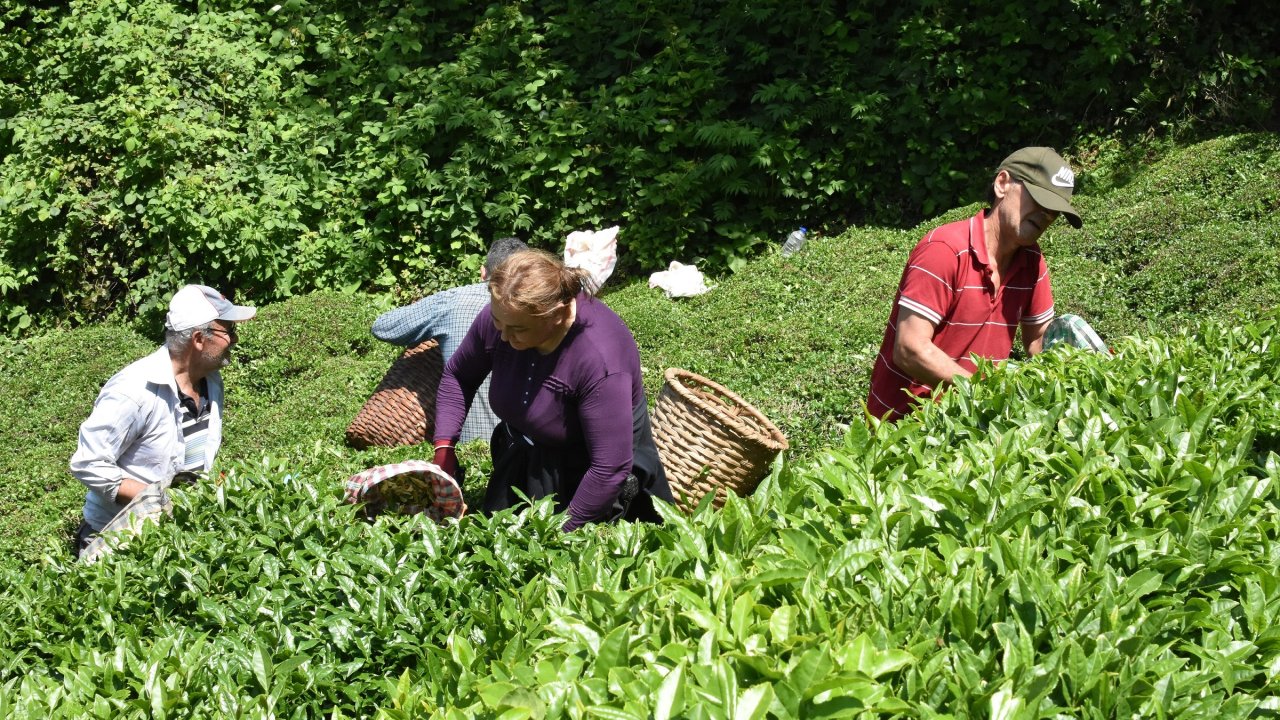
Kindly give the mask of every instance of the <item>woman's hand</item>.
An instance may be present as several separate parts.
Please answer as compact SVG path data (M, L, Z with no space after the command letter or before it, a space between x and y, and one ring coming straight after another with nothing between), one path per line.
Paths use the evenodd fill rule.
M459 463L455 449L449 441L446 440L436 441L433 463L440 467L445 473L455 480L460 481L459 476Z

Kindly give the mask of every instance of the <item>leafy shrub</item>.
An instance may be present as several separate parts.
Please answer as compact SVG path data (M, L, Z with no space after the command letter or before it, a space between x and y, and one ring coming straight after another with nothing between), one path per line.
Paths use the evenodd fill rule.
M0 325L6 333L32 333L32 317L154 319L166 294L193 278L266 302L321 288L443 288L473 273L489 240L514 233L553 249L570 230L622 224L622 271L636 272L696 258L709 268L735 267L798 224L831 229L865 221L909 223L974 197L1009 141L1070 146L1081 132L1267 125L1275 121L1276 21L1250 4L1170 0L1111 3L854 3L729 2L717 4L613 2L473 5L461 2L279 3L80 0L66 9L9 10L2 20L17 28L0 53Z
M1280 481L1280 356L1275 315L1231 324L1203 323L1171 337L1123 342L1114 358L1068 350L997 369L894 426L859 424L813 468L780 467L753 497L687 517L669 513L666 525L605 527L563 535L544 501L533 510L438 527L420 518L360 522L338 500L341 478L327 472L301 476L277 461L231 464L225 479L179 494L174 520L148 530L106 561L87 568L51 557L46 567L0 571L0 706L14 717L295 715L394 716L816 717L865 712L919 716L1186 715L1240 718L1271 710L1275 688L1268 670L1277 660L1273 512Z
M978 205L956 208L909 231L856 227L836 238L818 234L802 253L786 260L771 252L721 278L708 296L671 301L642 281L612 280L603 299L629 323L639 344L650 402L657 400L665 368L680 367L702 374L735 390L781 427L791 440L791 457L803 461L840 440L844 426L860 422L867 380L908 249L932 226L971 215ZM1274 244L1256 242L1274 234L1265 182L1275 161L1270 136L1241 136L1212 141L1180 150L1120 148L1103 144L1080 204L1087 225L1079 232L1057 222L1044 237L1059 311L1081 313L1113 343L1126 336L1168 333L1196 319L1280 305L1280 289L1266 274L1276 268ZM390 298L321 291L262 307L258 318L245 326L233 365L227 369L228 417L222 460L250 462L267 455L289 462L292 471L349 474L377 464L424 457L422 447L357 452L345 446L343 432L399 351L372 338L368 326ZM0 516L9 561L22 564L37 556L50 537L62 543L81 503L79 486L64 472L76 432L103 380L150 347L139 337L86 345L77 334L52 333L35 343L0 343L0 374L9 400L1 427L14 429L0 444L10 448L11 497ZM1164 268L1155 261L1173 257L1171 245L1183 250L1188 263L1222 257L1223 268L1253 253L1253 271L1231 274L1207 265L1193 273ZM472 499L483 489L489 461L484 441L461 448ZM1195 302L1146 310L1143 299L1178 291L1190 282L1207 283ZM1151 199L1173 195L1196 212L1133 210L1168 205ZM1112 253L1130 235L1148 235L1151 247L1135 243L1129 256ZM66 358L35 368L50 347L68 346ZM23 403L59 389L68 403ZM1207 196L1223 198L1217 212L1207 209ZM1204 167L1198 175L1178 172L1181 165ZM1123 157L1137 151L1151 166ZM1231 176L1247 176L1251 181L1233 186ZM1132 279L1135 272L1148 278L1146 286Z
M148 531L98 567L74 565L61 547L76 520L83 490L62 470L100 382L153 345L127 330L91 327L0 346L0 426L5 428L4 562L0 564L0 709L14 717L299 715L417 717L510 716L810 717L869 712L918 716L1246 716L1274 711L1274 507L1280 472L1277 316L1188 322L1219 311L1207 302L1184 315L1136 317L1120 279L1124 259L1090 255L1101 233L1165 223L1194 240L1225 215L1266 234L1266 196L1225 193L1216 220L1197 194L1231 189L1222 177L1268 167L1268 154L1239 160L1247 146L1229 138L1173 154L1156 167L1157 184L1141 170L1121 179L1101 157L1096 194L1081 197L1085 231L1056 226L1045 240L1061 308L1086 307L1121 353L1112 359L1064 350L994 368L895 426L866 427L856 414L905 254L928 227L975 212L962 206L915 230L853 229L838 238L819 237L792 259L773 253L746 264L708 295L675 302L635 281L605 295L636 332L652 397L665 367L683 366L733 387L786 429L796 447L753 497L659 527L627 526L562 535L548 507L441 528L416 520L357 521L339 499L344 478L374 464L421 456L422 447L358 452L342 446L341 432L397 352L370 339L368 327L382 299L325 292L265 306L245 330L228 382L228 429L215 480L180 495L174 520ZM1164 193L1196 211L1126 218L1126 209ZM485 470L483 442L464 448L474 500ZM1191 158L1222 170L1198 176L1174 171ZM1246 296L1221 277L1222 302L1246 303Z
M976 206L957 208L913 230L853 229L837 238L819 237L792 259L769 254L743 266L708 295L675 303L635 281L605 295L636 333L652 398L664 367L684 366L735 388L788 431L796 448L752 498L656 528L628 526L561 535L548 507L441 528L416 520L357 521L339 499L343 479L364 467L422 455L421 447L358 452L342 446L341 432L397 353L367 334L380 299L323 292L266 306L245 331L228 379L228 436L217 470L226 477L180 495L176 515L97 567L73 565L62 546L76 521L83 490L64 470L78 426L103 380L153 344L119 327L86 328L0 345L4 556L0 569L0 707L5 717L341 715L403 717L523 716L810 717L868 712L917 716L1250 716L1275 711L1275 505L1280 470L1279 317L1233 317L1215 305L1276 304L1265 282L1245 289L1216 275L1201 303L1182 312L1137 317L1126 273L1147 271L1172 246L1202 251L1215 226L1225 246L1267 232L1271 187L1251 181L1234 187L1228 177L1271 178L1272 139L1242 136L1169 153L1153 169L1122 175L1100 158L1094 193L1081 198L1085 231L1055 226L1045 241L1061 309L1084 309L1121 353L1112 359L1063 350L986 371L897 425L868 428L856 420L870 365L906 253L928 227L972 214ZM1120 257L1107 244L1153 225L1177 231ZM483 442L463 448L473 505L485 470ZM1215 192L1223 199L1215 213L1203 199ZM1151 274L1176 289L1177 273Z
M256 37L253 18L242 13L185 13L167 2L82 2L50 32L34 70L37 103L4 120L14 144L0 171L0 245L6 308L61 306L66 316L77 321L105 316L142 317L144 327L154 324L171 292L185 282L198 281L252 295L287 295L292 276L308 269L310 257L293 239L307 229L298 221L302 208L317 201L309 187L308 146L301 155L292 149L309 139L291 118L280 115L278 95L289 96L287 71ZM339 258L326 257L322 264L339 271Z

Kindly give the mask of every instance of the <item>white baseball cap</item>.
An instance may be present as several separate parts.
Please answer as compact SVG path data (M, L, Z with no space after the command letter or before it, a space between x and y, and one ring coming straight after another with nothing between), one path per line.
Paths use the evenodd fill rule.
M238 322L253 318L257 314L254 307L234 305L216 290L207 286L193 284L184 286L171 299L165 325L168 330L181 331L205 325L215 320Z

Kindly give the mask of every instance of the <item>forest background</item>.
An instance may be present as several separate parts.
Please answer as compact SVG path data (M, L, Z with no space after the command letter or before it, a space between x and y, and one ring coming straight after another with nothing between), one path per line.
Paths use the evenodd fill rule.
M316 289L365 290L415 296L473 277L489 240L512 233L554 250L570 230L621 225L621 273L652 272L678 259L714 272L734 270L799 224L830 235L859 224L907 226L979 196L980 181L1013 146L1054 145L1085 162L1097 138L1204 135L1276 128L1279 20L1265 2L1038 0L1026 3L909 1L545 2L476 4L454 0L348 3L327 0L268 3L86 0L3 4L0 21L0 333L24 337L46 327L109 319L133 322L150 334L171 288L198 280L262 305Z

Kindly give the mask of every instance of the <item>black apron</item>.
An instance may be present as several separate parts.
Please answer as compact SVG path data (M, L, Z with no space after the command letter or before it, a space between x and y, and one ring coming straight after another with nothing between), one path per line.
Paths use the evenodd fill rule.
M587 470L588 460L585 454L540 447L512 428L504 421L495 428L491 440L491 455L493 459L493 473L487 488L482 510L488 514L513 507L523 501L514 491L518 490L532 500L550 496L554 498L556 512L565 512ZM655 499L670 503L674 500L653 439L647 407L643 403L633 409L633 466L604 521L628 520L661 523L661 518L653 507Z

